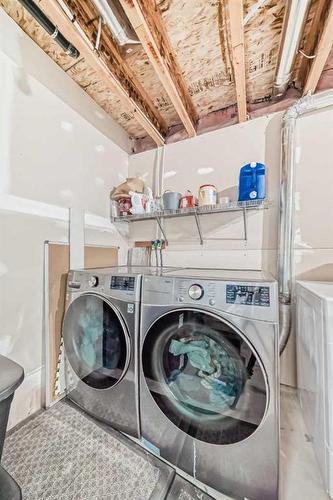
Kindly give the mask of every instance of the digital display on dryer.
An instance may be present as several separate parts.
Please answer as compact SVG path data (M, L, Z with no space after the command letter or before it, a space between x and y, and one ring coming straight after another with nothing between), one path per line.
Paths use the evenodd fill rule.
M263 286L232 285L226 285L226 302L230 304L250 305L266 307L270 307L270 291L269 287Z
M135 277L116 276L112 276L111 279L111 284L110 288L115 290L130 291L134 291L135 279Z

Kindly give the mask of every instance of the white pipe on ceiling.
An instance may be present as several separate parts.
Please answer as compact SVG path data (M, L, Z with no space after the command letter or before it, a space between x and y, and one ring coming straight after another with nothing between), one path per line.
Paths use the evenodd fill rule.
M136 35L125 14L122 9L121 4L117 5L113 2L106 0L92 0L96 8L102 17L105 23L108 27L118 42L120 46L131 44L138 44L140 43Z
M307 19L308 11L312 0L288 0L284 20L284 24L281 43L277 69L274 83L273 92L273 97L279 97L283 95L287 89L291 78L294 64L302 37L305 23Z

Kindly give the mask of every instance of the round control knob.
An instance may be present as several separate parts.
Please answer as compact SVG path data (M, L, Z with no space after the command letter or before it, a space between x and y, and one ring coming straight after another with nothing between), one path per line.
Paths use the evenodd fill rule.
M191 285L188 291L188 293L191 299L195 300L199 300L204 294L204 290L202 286L197 284L193 284L195 285Z
M209 304L212 306L216 305L215 304L215 300L211 298L209 301Z
M184 297L180 296L178 299L179 302L184 302Z
M96 287L98 284L98 277L94 276L90 276L89 280L88 281L89 286L92 287Z

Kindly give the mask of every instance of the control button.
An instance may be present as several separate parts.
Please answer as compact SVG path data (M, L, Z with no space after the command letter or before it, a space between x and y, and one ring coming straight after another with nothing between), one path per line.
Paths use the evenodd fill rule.
M214 299L210 299L209 302L210 305L213 306L215 305L215 300Z
M69 281L68 283L68 287L71 288L79 289L81 286L80 282Z
M184 302L184 297L180 296L178 299L179 302Z
M91 287L96 287L98 284L98 277L94 276L90 276L88 281L88 285Z
M199 300L204 294L204 290L202 286L197 284L191 285L188 291L188 295L194 300Z

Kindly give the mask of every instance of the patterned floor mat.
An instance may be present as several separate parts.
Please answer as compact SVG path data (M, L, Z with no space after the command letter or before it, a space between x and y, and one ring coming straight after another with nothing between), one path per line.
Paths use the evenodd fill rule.
M149 454L115 431L105 429L67 402L59 402L50 409L33 418L6 438L2 464L21 486L24 500L148 500L160 500L165 498L173 480L174 473L173 469Z

